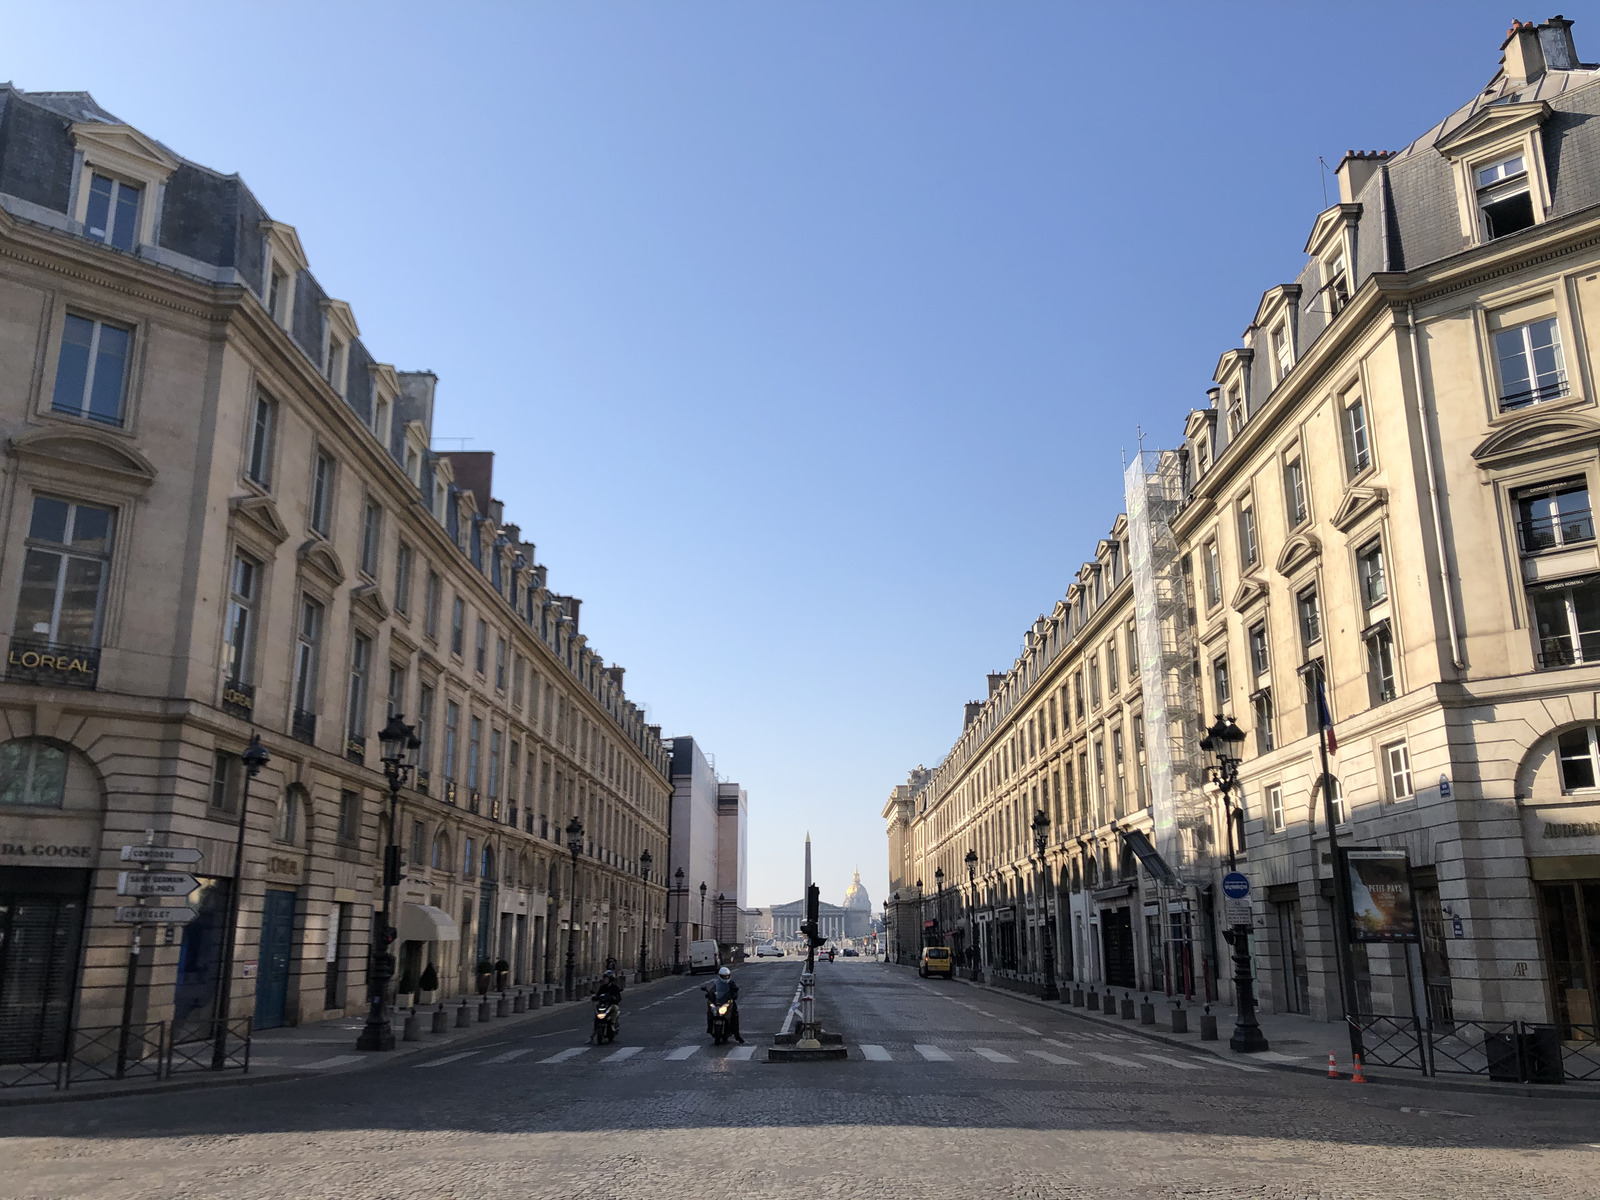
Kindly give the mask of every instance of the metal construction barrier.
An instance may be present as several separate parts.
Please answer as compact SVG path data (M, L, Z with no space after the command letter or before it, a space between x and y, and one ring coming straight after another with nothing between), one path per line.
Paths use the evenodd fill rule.
M135 1079L167 1079L175 1075L220 1069L248 1072L251 1048L252 1017L236 1018L228 1024L219 1069L213 1032L183 1026L175 1031L164 1022L118 1026L79 1028L70 1033L70 1055L31 1063L0 1064L0 1090L27 1087L50 1087L60 1090L86 1082Z
M174 1030L167 1044L165 1076L217 1069L248 1072L253 1018L246 1016L229 1021L224 1040L222 1061L219 1069L216 1059L216 1044L213 1032L207 1029L202 1037L196 1030Z
M85 1081L116 1080L135 1078L161 1079L163 1073L166 1026L165 1021L143 1024L75 1029L72 1036L72 1053L66 1064L62 1086L66 1088Z
M1497 1022L1450 1020L1424 1026L1412 1018L1361 1014L1353 1022L1361 1030L1365 1064L1420 1071L1423 1075L1478 1075L1497 1082L1552 1084L1600 1080L1600 1026L1516 1021Z

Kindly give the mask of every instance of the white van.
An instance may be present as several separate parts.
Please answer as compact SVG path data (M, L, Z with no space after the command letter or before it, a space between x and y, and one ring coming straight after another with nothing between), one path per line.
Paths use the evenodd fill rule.
M691 941L690 950L690 973L716 972L721 964L718 943L713 939Z

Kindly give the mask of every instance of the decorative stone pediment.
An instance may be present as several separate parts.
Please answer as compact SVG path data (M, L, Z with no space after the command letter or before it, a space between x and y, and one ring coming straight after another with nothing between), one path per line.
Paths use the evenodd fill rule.
M1236 611L1241 613L1258 602L1265 600L1268 594L1268 586L1258 575L1243 575L1230 601L1230 606Z
M89 162L143 181L165 182L180 161L157 142L130 126L90 121L72 124L71 135L75 146Z
M1500 103L1487 105L1460 125L1435 141L1434 148L1446 158L1457 158L1470 153L1479 146L1503 138L1517 135L1542 124L1552 112L1549 104L1543 101L1516 103Z
M9 438L6 451L28 466L93 478L96 482L116 486L120 490L147 489L156 477L156 468L135 446L111 434L89 427L51 425L31 429Z
M1319 214L1307 239L1304 252L1315 257L1322 254L1348 223L1359 221L1364 207L1358 203L1338 203Z
M1501 428L1490 434L1472 452L1473 459L1483 468L1493 468L1511 464L1525 458L1552 456L1600 445L1600 421L1585 413L1567 411L1530 416Z
M1285 543L1274 567L1282 575L1290 575L1320 555L1320 541L1313 533L1306 532L1293 535Z
M268 539L275 545L281 545L289 536L289 531L278 512L275 504L269 496L251 495L232 497L229 502L230 509L237 517L249 522L255 533Z
M1185 421L1185 438L1191 440L1215 426L1217 413L1212 409L1192 409Z
M351 592L351 601L353 606L361 608L375 620L380 622L388 619L391 614L389 607L383 599L380 589L376 584L364 583L353 588Z
M1341 532L1348 533L1351 528L1370 514L1380 511L1387 505L1387 489L1380 487L1366 487L1356 486L1348 489L1338 508L1331 518L1333 525Z
M342 585L347 577L341 562L333 548L324 540L317 538L311 538L301 545L297 552L297 558L303 567L322 577L325 582L334 587Z
M421 645L413 639L408 629L402 621L394 624L390 629L391 644L396 645L408 652L417 652L421 650Z
M1302 287L1297 284L1282 284L1265 291L1259 304L1252 325L1265 328L1280 311L1292 307L1302 294Z

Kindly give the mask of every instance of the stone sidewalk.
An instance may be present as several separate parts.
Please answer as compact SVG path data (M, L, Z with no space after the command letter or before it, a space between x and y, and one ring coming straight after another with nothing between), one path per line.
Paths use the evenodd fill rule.
M64 1090L47 1086L21 1087L0 1091L0 1108L128 1095L155 1095L169 1092L233 1086L356 1071L393 1062L403 1057L524 1030L581 1009L582 1003L558 1002L520 1013L511 1013L517 988L506 993L508 1015L499 1017L499 992L489 995L488 1015L484 1017L479 996L467 997L466 1024L461 1026L462 996L445 1001L445 1032L431 1033L436 1005L419 1009L417 1041L403 1041L406 1010L399 1011L392 1024L397 1041L393 1053L355 1051L355 1042L366 1022L352 1016L252 1033L248 1071L189 1071L160 1081L149 1078L79 1082ZM624 1005L631 996L650 994L678 979L669 973L651 982L629 984L624 994Z

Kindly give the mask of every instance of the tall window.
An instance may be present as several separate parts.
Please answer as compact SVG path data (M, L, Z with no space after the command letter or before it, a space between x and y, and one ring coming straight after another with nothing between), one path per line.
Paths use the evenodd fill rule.
M1285 830L1286 824L1282 790L1281 785L1271 785L1266 788L1266 806L1271 833L1280 833Z
M341 843L354 844L359 841L362 807L360 793L350 790L341 790L336 836Z
M1518 491L1515 496L1519 520L1518 531L1523 552L1529 554L1592 542L1595 535L1586 480L1581 477Z
M353 638L348 696L347 731L351 737L364 738L367 730L367 712L368 680L371 667L371 640L365 636L357 635Z
M514 657L512 676L512 700L515 707L522 708L524 701L524 683L526 662L519 654Z
M1285 492L1288 520L1291 528L1297 527L1308 519L1309 509L1303 465L1299 457L1287 461L1284 470Z
M415 729L420 745L417 752L418 768L425 771L431 770L432 724L435 699L435 689L423 683L419 690L419 701Z
M425 863L426 834L426 828L423 822L412 820L408 864L420 867Z
M487 793L491 801L497 799L499 794L499 782L503 737L502 731L493 728L490 734Z
M474 716L469 718L469 728L466 770L466 783L469 790L475 790L479 785L479 777L482 725L482 718Z
M1216 713L1220 716L1225 714L1232 708L1230 678L1227 657L1223 655L1213 660L1212 667Z
M1118 648L1114 639L1107 643L1106 648L1107 672L1107 684L1109 693L1117 693L1120 688L1120 677L1118 655Z
M375 437L385 448L389 447L391 426L391 405L387 399L380 397L374 402L372 429Z
M345 343L337 338L330 336L328 341L327 364L327 377L334 390L341 396L345 396L347 351Z
M246 555L235 554L229 582L229 595L225 626L224 675L230 682L253 683L253 659L259 566Z
M1381 758L1386 776L1388 799L1397 802L1411 799L1414 795L1412 774L1408 748L1404 740L1382 747Z
M1320 728L1320 716L1318 704L1319 688L1325 684L1325 674L1322 659L1318 658L1307 662L1300 670L1303 695L1303 712L1306 736L1315 736Z
M506 643L504 638L496 638L495 688L502 691L506 688Z
M1075 675L1074 688L1074 704L1077 720L1082 721L1085 715L1084 678L1081 670Z
M407 615L410 611L410 594L412 567L412 550L408 544L401 542L397 545L395 576L395 608L397 612Z
M69 313L65 318L52 401L52 410L112 425L122 425L131 331L119 326Z
M1297 612L1302 643L1307 652L1322 640L1319 599L1315 587L1303 589L1297 596Z
M1204 549L1204 561L1207 608L1214 608L1222 602L1222 588L1218 548L1214 539L1206 543Z
M1532 607L1539 640L1539 660L1542 667L1566 666L1600 660L1600 580L1588 579L1547 586L1532 594Z
M286 314L285 310L288 291L288 279L285 273L274 268L270 270L269 281L267 287L266 306L274 321L281 325L286 323Z
M1124 739L1122 731L1118 729L1112 731L1113 759L1116 781L1116 812L1119 817L1127 814L1128 809L1126 792Z
M85 235L124 251L132 251L137 237L139 206L142 188L98 173L91 176L85 221Z
M1133 720L1135 747L1137 759L1139 798L1141 807L1149 806L1151 800L1150 791L1144 722L1142 716L1135 716Z
M402 665L391 663L386 696L386 718L404 712L406 705L405 694L406 696L407 669Z
M1535 223L1533 206L1524 155L1517 154L1476 169L1474 173L1477 203L1481 217L1484 239L1491 240L1527 228Z
M458 595L453 598L452 608L451 649L453 654L459 657L464 654L464 600Z
M1268 674L1270 663L1270 654L1266 626L1264 622L1259 622L1249 629L1248 640L1252 672L1258 681Z
M1590 725L1568 731L1558 738L1558 748L1562 792L1569 793L1596 789L1600 775L1596 765L1600 763L1600 739L1596 726ZM0 746L0 754L6 748Z
M315 711L316 689L323 611L322 605L313 600L303 597L297 626L294 688L294 707L301 712L309 714Z
M457 750L460 714L459 703L447 700L446 709L444 755L444 773L447 779L454 780L457 776L457 765L458 757Z
M312 529L325 537L330 534L332 510L335 463L331 456L319 451L314 459L310 520Z
M377 574L381 540L382 509L377 503L369 500L364 508L360 568L367 576L375 578Z
M270 485L272 443L276 416L274 403L258 392L253 407L246 470L249 478L263 487Z
M480 618L477 623L475 645L475 671L481 675L486 673L487 641L487 622Z
M1387 600L1387 582L1381 541L1375 539L1357 550L1357 569L1360 592L1364 607L1370 608Z
M1090 701L1092 707L1097 708L1102 704L1101 687L1101 678L1097 657L1091 657L1088 664L1088 672L1090 691Z
M1371 464L1371 457L1364 400L1358 396L1348 403L1344 410L1344 424L1343 435L1349 474L1353 476L1367 469Z
M111 509L75 503L53 497L34 497L13 637L81 647L98 647L102 635L106 591L116 514Z
M1255 566L1259 560L1259 546L1253 505L1241 506L1238 519L1240 554L1241 561L1248 567Z
M440 576L430 568L427 574L425 586L424 619L424 632L429 638L438 639L442 586Z
M1245 407L1242 390L1239 386L1235 385L1229 389L1226 404L1227 419L1230 438L1230 442L1240 434L1246 421Z
M1569 393L1557 318L1550 317L1500 331L1495 336L1495 348L1500 378L1499 406L1502 411L1519 409L1538 402L1562 397Z
M218 750L214 756L209 806L212 810L225 813L236 813L242 762L238 756Z
M1397 695L1393 642L1388 622L1384 621L1366 634L1365 643L1367 655L1367 674L1370 704L1377 705L1393 699Z
M1251 699L1256 740L1256 749L1258 754L1270 753L1275 747L1275 712L1270 688L1262 688L1253 694Z
M26 738L0 743L0 805L58 808L63 806L67 767L67 758L64 749L35 738Z
M1281 381L1291 370L1293 363L1293 346L1289 336L1287 322L1281 322L1272 330L1271 343L1277 381Z

